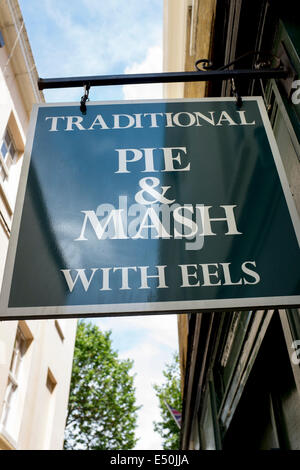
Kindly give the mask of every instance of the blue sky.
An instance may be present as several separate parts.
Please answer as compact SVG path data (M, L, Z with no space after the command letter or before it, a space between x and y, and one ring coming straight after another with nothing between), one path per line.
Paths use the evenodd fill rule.
M43 78L71 76L158 72L162 70L162 36L163 0L19 0L39 76ZM158 403L152 387L153 383L161 383L163 379L162 371L177 349L177 320L175 315L105 318L93 319L103 329L111 329L114 347L122 358L130 358L135 361L134 370L136 374L135 384L138 404L143 405L139 413L137 435L140 439L136 449L161 449L161 439L153 430L153 420L159 420ZM90 97L91 101L134 99L153 99L162 98L162 87L158 85L135 85L137 86L91 88ZM47 102L79 102L84 90L80 88L57 90L46 90L44 94Z
M161 48L162 34L163 0L72 0L20 0L20 4L29 36L39 75L43 78L88 75L97 75L131 73L131 68L144 63L152 48ZM114 87L92 88L90 95L92 100L123 99L122 87ZM67 89L63 90L46 90L45 94L47 101L66 101L77 99L82 90L78 89Z

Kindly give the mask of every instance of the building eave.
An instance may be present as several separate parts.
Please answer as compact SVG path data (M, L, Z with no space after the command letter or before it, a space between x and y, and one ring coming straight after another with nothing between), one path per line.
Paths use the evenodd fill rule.
M37 84L38 75L27 33L18 0L5 0L0 3L0 27L4 40L8 55L8 64L12 70L25 106L26 111L29 117L33 103L46 101L43 94L39 89Z

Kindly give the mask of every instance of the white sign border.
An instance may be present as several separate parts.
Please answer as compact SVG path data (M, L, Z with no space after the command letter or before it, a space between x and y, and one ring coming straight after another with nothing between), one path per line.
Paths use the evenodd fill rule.
M66 318L73 318L83 316L112 316L172 313L187 313L195 311L202 312L208 311L245 310L292 307L300 307L300 296L284 296L268 297L221 299L135 303L83 305L24 307L12 308L8 307L8 302L16 252L29 168L38 112L39 108L75 106L75 102L69 103L45 103L33 105L24 155L20 180L13 219L10 241L8 250L0 299L0 320ZM242 97L243 101L256 101L258 106L275 163L296 235L300 248L300 222L294 201L292 197L287 178L262 97L257 95L252 97ZM139 100L131 100L96 102L87 103L88 108L97 105L103 106L115 104L122 105L137 103L143 104L185 102L203 102L236 101L234 97L209 97L191 99L187 98L179 99Z

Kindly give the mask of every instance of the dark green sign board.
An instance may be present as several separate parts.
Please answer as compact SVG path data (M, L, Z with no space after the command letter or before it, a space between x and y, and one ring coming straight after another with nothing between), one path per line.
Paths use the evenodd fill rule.
M300 304L300 278L299 223L282 164L261 98L244 98L242 108L237 108L235 100L230 98L210 98L198 100L98 103L89 103L86 115L81 115L78 105L62 104L37 105L33 113L18 197L1 298L1 316L5 318L100 315L240 309L280 306L295 306Z

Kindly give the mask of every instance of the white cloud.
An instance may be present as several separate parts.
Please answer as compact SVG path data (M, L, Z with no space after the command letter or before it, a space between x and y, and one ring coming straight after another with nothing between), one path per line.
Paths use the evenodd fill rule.
M133 370L136 374L135 383L137 404L142 406L139 412L138 419L138 426L136 435L139 439L135 449L148 450L157 450L162 448L161 438L153 429L153 421L160 421L160 413L158 405L158 401L153 388L154 383L160 384L164 381L162 373L166 363L171 361L173 351L164 352L159 342L154 342L149 336L147 340L145 337L143 343L123 352L121 356L134 359L134 366Z
M160 348L152 345L151 342L143 342L143 344L124 352L122 356L131 358L135 360L133 370L136 374L135 381L137 405L143 405L139 411L138 416L138 425L136 435L139 439L135 449L149 450L161 448L161 439L159 435L154 433L153 428L153 421L158 421L160 417L157 398L153 389L153 383L161 383L161 374L162 366L160 358Z
M131 65L126 67L125 74L157 73L162 72L162 48L159 46L151 46L147 51L146 57L143 61L139 63L135 62ZM145 85L125 85L123 88L124 99L130 100L141 99L159 99L163 97L163 91L162 84L149 84Z
M131 333L136 332L137 337L143 333L149 337L149 341L171 348L176 348L178 343L177 324L177 315L158 315L135 316L112 318L100 318L96 320L96 322L102 330L113 329L114 334L123 335L127 332Z
M41 2L37 0L26 1L20 0L22 10L40 76L56 76L97 75L115 73L123 73L126 65L141 61L150 45L160 43L162 36L162 9L162 0L156 0L151 4L133 0L122 1L118 0L102 1L90 1L45 0Z
M20 0L21 9L24 16L39 75L44 78L53 77L122 74L128 65L142 62L150 45L159 44L162 39L162 0L141 1L137 0L112 0L108 2L96 0L75 0L71 2L67 0L29 0ZM55 101L80 101L81 90L64 89L66 90L46 90L45 94L48 100ZM94 87L90 93L91 100L122 99L121 87L113 87Z

